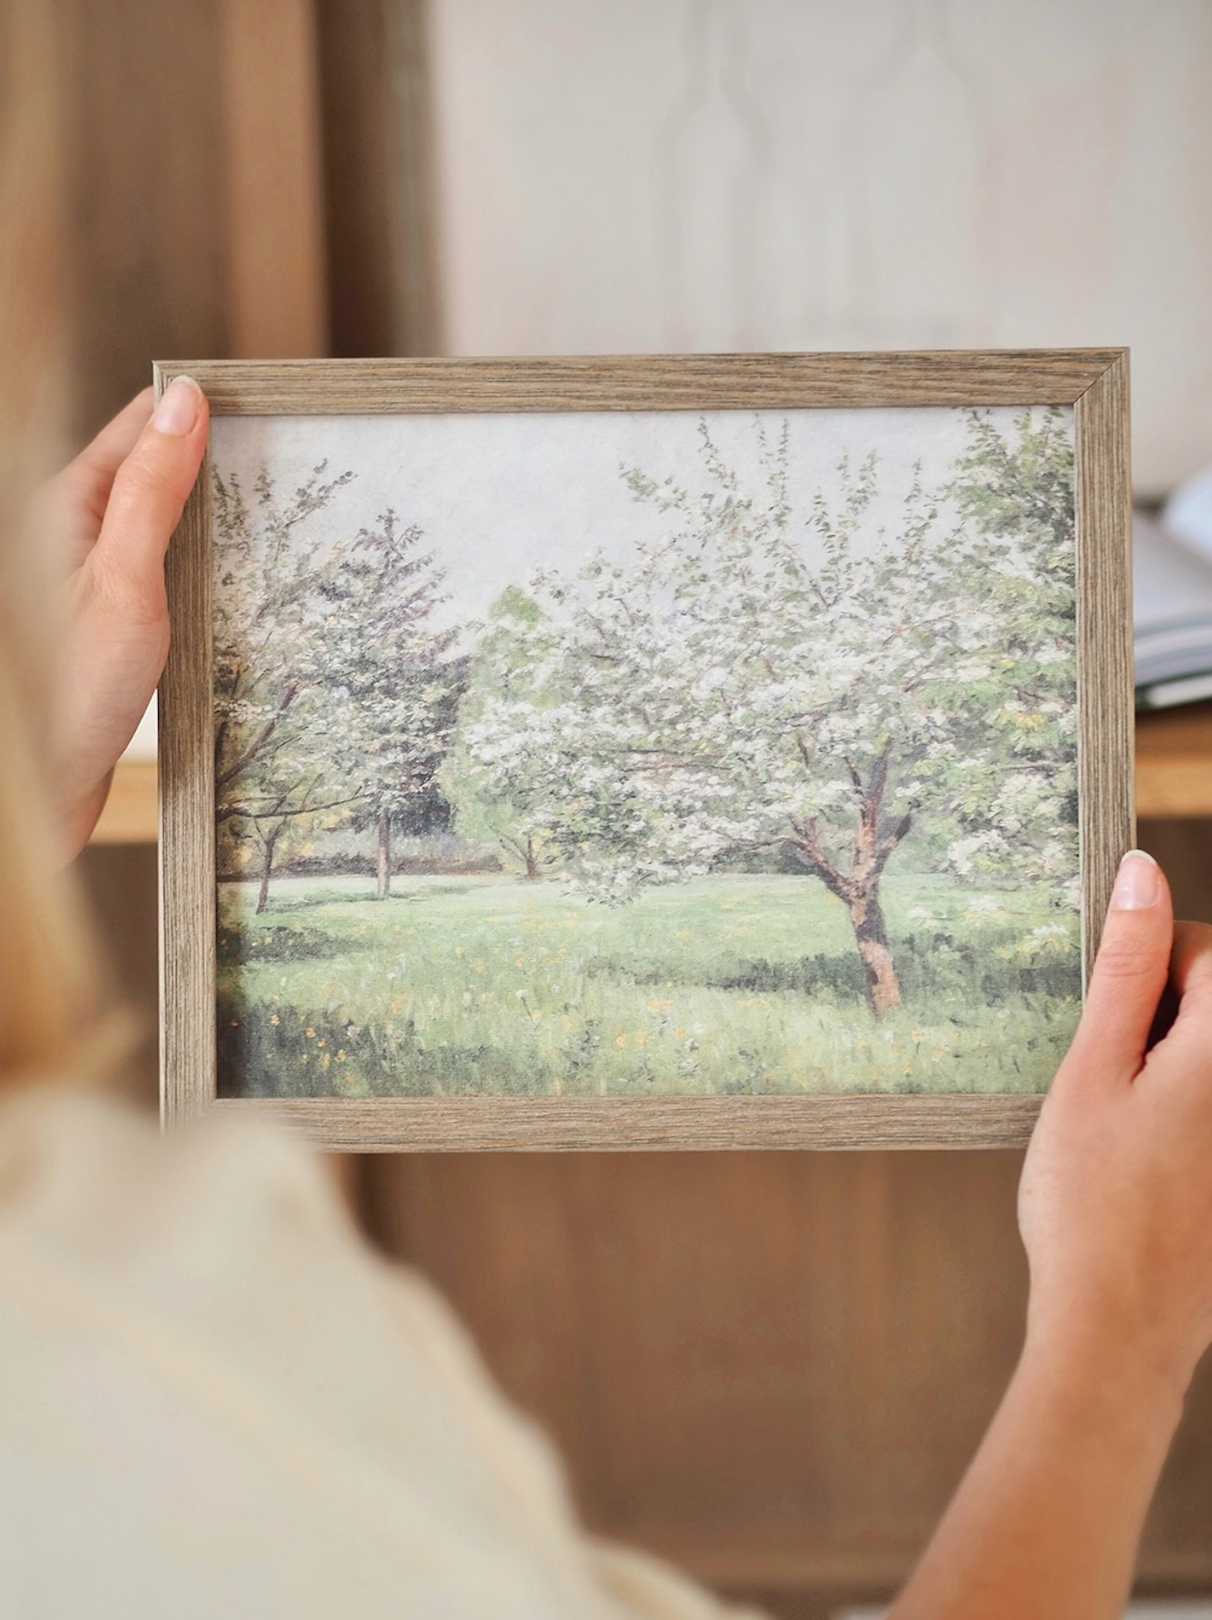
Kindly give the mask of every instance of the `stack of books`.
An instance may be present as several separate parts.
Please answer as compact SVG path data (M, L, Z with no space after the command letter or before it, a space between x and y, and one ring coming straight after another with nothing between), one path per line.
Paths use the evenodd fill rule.
M1157 709L1212 698L1212 468L1185 483L1156 517L1134 514L1133 551L1136 702L1138 709Z

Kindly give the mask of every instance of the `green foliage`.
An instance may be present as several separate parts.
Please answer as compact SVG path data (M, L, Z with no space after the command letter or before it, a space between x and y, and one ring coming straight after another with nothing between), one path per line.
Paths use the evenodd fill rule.
M904 967L905 1005L875 1026L868 1020L845 910L819 886L804 878L730 875L646 892L627 910L594 906L553 886L494 879L410 879L393 901L377 905L367 880L284 880L272 911L254 919L248 886L223 885L219 983L220 1067L225 1091L280 1095L619 1095L821 1091L1028 1091L1045 1089L1073 1031L1080 1001L1075 918L1055 912L1048 892L966 887L935 878L887 878L888 921Z

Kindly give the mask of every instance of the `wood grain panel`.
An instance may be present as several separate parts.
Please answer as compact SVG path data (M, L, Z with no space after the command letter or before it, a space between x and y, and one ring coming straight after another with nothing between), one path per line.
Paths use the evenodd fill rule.
M346 356L438 354L442 346L426 0L316 0L325 142L325 195L332 354Z
M1075 403L1078 672L1078 757L1080 838L1082 873L1082 946L1086 978L1092 969L1120 857L1134 843L1134 707L1131 584L1131 512L1128 355L1123 351Z
M163 382L184 371L204 387L215 415L395 414L412 412L836 408L1052 404L1071 405L1122 357L1122 349L1079 350L929 351L895 353L751 354L480 359L418 358L403 364L389 360L243 362L164 360L156 368ZM1112 416L1097 414L1101 432L1109 432Z
M1137 811L1143 817L1212 817L1212 701L1136 717Z
M236 356L319 356L327 350L327 318L315 25L311 0L219 0L221 80L225 143L225 215L221 241L225 251L230 353Z
M1019 1155L864 1155L488 1156L375 1161L364 1171L366 1213L380 1240L431 1275L467 1322L508 1392L548 1427L569 1462L579 1504L594 1529L641 1542L719 1585L796 1589L894 1585L919 1549L970 1457L1013 1366L1021 1338L1026 1272L1014 1225Z
M735 1150L762 1149L987 1148L1027 1143L1042 1100L1038 1095L879 1095L627 1098L395 1098L213 1099L213 1075L208 1090L193 1097L188 1111L253 1112L332 1148L377 1152L462 1152L470 1150L635 1151L662 1149Z
M162 1118L178 1122L202 1112L215 1084L215 909L216 879L212 686L211 682L212 584L210 565L210 480L208 455L166 557L166 580L174 632L159 689L160 846L160 1026Z
M148 385L153 357L171 351L220 355L229 352L226 298L225 167L217 10L208 0L108 0L104 6L64 0L66 176L63 273L72 343L70 436L81 444L134 394Z

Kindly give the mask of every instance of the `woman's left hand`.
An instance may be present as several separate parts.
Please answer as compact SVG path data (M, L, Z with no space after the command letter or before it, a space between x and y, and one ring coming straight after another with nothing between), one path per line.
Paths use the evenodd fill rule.
M200 388L188 378L177 378L153 410L151 389L139 394L52 483L49 517L63 544L64 639L54 756L65 856L71 859L84 846L104 805L115 764L134 733L159 680L168 650L169 626L163 567L166 548L200 468L207 440L208 407Z

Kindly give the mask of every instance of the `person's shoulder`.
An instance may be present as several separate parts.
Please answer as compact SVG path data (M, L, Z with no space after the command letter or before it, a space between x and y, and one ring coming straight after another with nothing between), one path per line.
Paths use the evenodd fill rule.
M97 1259L109 1244L128 1245L142 1233L142 1246L170 1232L178 1244L195 1222L215 1236L285 1225L296 1231L349 1235L349 1222L317 1158L301 1143L256 1118L236 1120L209 1117L165 1136L153 1116L96 1088L63 1084L30 1087L0 1104L0 1236L24 1235L55 1247L81 1245Z
M93 1087L64 1084L30 1087L0 1104L0 1266L23 1252L98 1278L161 1288L185 1274L206 1292L206 1279L234 1286L242 1273L259 1272L303 1254L346 1253L357 1246L352 1223L318 1157L297 1140L259 1119L208 1118L164 1136L155 1117Z

